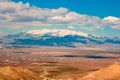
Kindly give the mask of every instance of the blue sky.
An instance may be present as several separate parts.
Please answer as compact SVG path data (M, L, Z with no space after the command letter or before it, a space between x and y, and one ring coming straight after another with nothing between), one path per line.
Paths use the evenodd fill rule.
M55 8L64 7L72 11L74 11L78 13L91 15L95 16L99 16L99 17L103 18L107 16L111 16L120 17L120 0L12 0L16 2L17 2L21 1L25 3L29 2L31 5L34 5L38 7L45 8Z
M19 33L26 30L49 29L66 29L84 32L90 34L94 34L99 36L116 37L120 37L120 0L1 0L0 3L0 34L14 34Z

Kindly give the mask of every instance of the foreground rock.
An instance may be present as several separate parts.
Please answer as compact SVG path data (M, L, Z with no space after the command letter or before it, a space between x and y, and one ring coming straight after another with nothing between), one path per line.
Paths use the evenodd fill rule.
M0 80L31 80L36 79L36 77L35 73L34 73L31 71L27 69L19 67L14 67L8 66L6 67L1 67L0 70Z
M97 71L93 72L82 78L79 80L120 80L120 62L118 63L113 64L106 68L101 69Z

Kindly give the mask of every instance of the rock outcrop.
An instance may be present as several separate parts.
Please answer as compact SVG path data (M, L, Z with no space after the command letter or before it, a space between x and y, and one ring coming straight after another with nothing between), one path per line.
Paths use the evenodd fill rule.
M91 73L86 76L85 76L79 80L120 80L120 62L116 62L118 63L115 63L105 68L99 70Z
M7 66L5 67L1 67L0 70L0 80L29 80L36 79L36 77L35 73L34 73L31 71L27 69L20 67L15 67Z

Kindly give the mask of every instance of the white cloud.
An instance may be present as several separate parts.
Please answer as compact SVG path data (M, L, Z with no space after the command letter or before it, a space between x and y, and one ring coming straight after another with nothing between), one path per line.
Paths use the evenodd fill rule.
M0 0L0 2L10 1L12 0Z
M113 22L113 23L117 21L118 20L120 20L118 18L111 16L107 16L109 17L106 17L103 19L104 21Z
M120 29L120 19L115 17L110 16L103 19L100 18L96 16L91 16L87 15L79 14L75 12L69 11L68 9L64 8L53 9L43 8L39 8L34 6L30 6L30 4L28 3L24 4L21 2L16 3L11 1L12 0L0 0L0 27L4 27L17 28L24 26L49 26L54 24L55 25L60 25L58 24L63 25L63 24L72 25L80 25L80 27L88 27L85 29L89 28L88 29L90 28L95 29L99 29L104 26L110 26L112 28L116 29Z
M107 16L109 17L105 17L103 20L104 24L107 26L109 26L114 29L120 29L120 18L115 17L111 16Z

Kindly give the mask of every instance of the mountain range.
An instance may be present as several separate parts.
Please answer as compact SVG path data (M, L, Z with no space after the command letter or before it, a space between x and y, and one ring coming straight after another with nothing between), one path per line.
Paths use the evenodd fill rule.
M76 43L77 44L97 44L95 45L104 44L120 44L120 38L116 37L112 38L105 37L101 37L93 35L87 34L88 33L79 32L71 30L52 30L45 29L41 30L30 30L22 32L18 34L8 35L4 36L0 39L0 43L5 46L10 47L26 47L41 46L58 46L73 47L77 47Z

